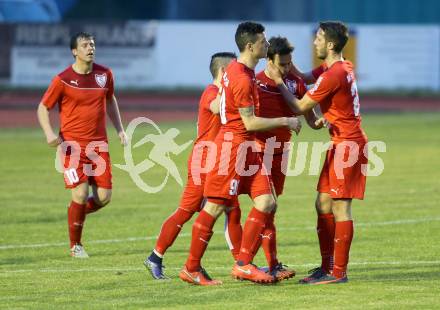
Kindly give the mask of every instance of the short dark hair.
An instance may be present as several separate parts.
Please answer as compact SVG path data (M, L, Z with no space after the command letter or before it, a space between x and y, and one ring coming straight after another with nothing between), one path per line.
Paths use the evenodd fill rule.
M334 42L334 51L339 54L345 46L348 40L349 36L348 30L347 26L343 23L339 21L328 21L324 22L320 22L319 27L324 32L324 36L327 42Z
M83 32L77 32L79 33L75 33L71 38L70 43L70 49L72 50L77 48L78 39L94 39L94 36L89 33Z
M220 68L227 65L231 60L237 58L236 54L231 52L219 52L212 55L209 68L212 76L214 78L216 78Z
M251 43L255 43L257 39L257 34L263 33L265 30L264 26L261 24L249 21L245 21L247 22L240 23L237 28L235 35L235 41L240 52L244 51L246 44Z
M282 55L286 55L292 53L294 49L294 46L290 43L286 37L276 36L278 37L271 37L269 40L270 45L268 49L267 56L269 59L274 60L274 56L277 54L281 56Z

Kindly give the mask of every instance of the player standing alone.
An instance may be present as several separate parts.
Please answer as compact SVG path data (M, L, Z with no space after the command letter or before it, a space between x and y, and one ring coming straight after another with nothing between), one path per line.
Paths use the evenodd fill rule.
M75 62L61 73L54 77L38 107L38 119L46 137L47 143L54 148L60 146L62 151L65 187L71 189L72 200L68 209L68 221L71 257L84 258L88 257L81 243L81 236L86 214L95 212L110 202L112 190L112 179L110 158L108 151L106 127L106 113L108 114L119 136L121 144L125 145L127 139L123 128L117 102L114 93L114 82L111 70L103 66L94 63L95 51L95 44L93 36L87 33L79 32L71 38L70 46ZM49 119L49 110L58 105L60 117L60 128L59 135L55 134ZM93 195L89 198L89 185L91 185Z
M322 260L321 266L313 270L311 275L301 280L302 284L314 284L343 283L349 281L346 274L349 257L349 252L353 236L353 222L351 212L352 199L363 199L366 185L366 176L361 167L368 163L365 147L367 143L367 138L361 126L360 108L355 76L351 62L343 60L342 51L348 39L348 29L342 22L321 22L314 41L318 57L325 62L324 66L314 71L315 77L319 75L313 88L311 88L301 100L297 100L289 94L278 70L272 66L271 73L284 96L301 113L305 113L318 104L325 118L329 123L329 130L332 142L322 169L317 188L318 193L315 204L318 216L317 225L317 230Z

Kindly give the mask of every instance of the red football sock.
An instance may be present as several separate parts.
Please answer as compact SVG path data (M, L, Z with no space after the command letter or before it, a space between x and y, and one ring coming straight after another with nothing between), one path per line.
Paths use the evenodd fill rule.
M240 253L238 259L240 261L245 265L251 263L261 243L261 234L265 227L267 221L270 216L270 213L265 213L258 210L254 207L250 212L244 226L241 246Z
M164 255L166 251L174 242L181 230L184 224L191 218L194 213L180 208L178 208L162 225L160 233L156 243L155 250L162 255Z
M96 203L93 197L89 197L87 201L86 207L85 208L85 212L86 214L93 213L104 207L97 204Z
M206 211L202 210L193 225L192 234L192 239L190 249L190 253L186 262L186 266L189 272L195 272L199 270L201 266L201 259L205 252L209 241L213 233L212 229L215 223L216 219L208 213Z
M275 211L271 212L265 227L262 234L262 242L261 244L265 254L270 270L272 270L278 263L277 255L276 234L276 229L274 221Z
M320 246L320 250L322 259L321 267L326 273L330 273L333 268L333 260L334 244L335 228L335 224L334 215L331 213L327 214L319 214L317 222L317 232Z
M226 215L225 232L225 236L233 257L237 261L240 251L242 236L241 215L241 211L239 207L235 207L229 211Z
M335 236L334 243L334 258L335 258L333 270L332 275L338 278L341 278L346 276L347 265L349 260L349 253L351 244L353 237L354 232L353 225L353 221L346 221L336 222Z
M85 204L79 204L73 201L72 201L68 209L68 225L69 229L70 247L72 247L76 244L81 244L81 237L83 226L85 219Z

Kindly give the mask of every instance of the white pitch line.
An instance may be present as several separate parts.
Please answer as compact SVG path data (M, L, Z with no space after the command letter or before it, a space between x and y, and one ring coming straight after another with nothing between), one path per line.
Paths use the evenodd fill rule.
M377 222L365 223L356 223L355 221L355 227L371 227L380 226L397 225L410 224L435 221L440 221L440 218L422 218L420 219L396 220L394 221ZM317 226L309 226L307 227L302 227L282 228L276 230L283 231L306 230L315 230Z
M107 268L89 268L67 269L46 268L38 269L30 269L8 270L4 270L0 271L0 274L21 273L58 273L81 272L138 272L146 269L141 267L131 268L127 268L109 267ZM440 265L440 259L435 261L382 261L350 262L349 265L353 266L386 265L408 266L421 265ZM287 263L287 265L292 267L299 268L304 268L313 267L317 264L293 264ZM230 270L231 266L212 266L208 268L211 270ZM167 267L167 270L173 270L177 271L181 270L181 266L179 267Z
M440 217L434 218L409 219L405 220L388 221L382 222L360 223L355 223L355 227L373 227L378 226L399 225L420 223L427 222L440 221ZM17 249L32 248L55 247L66 246L67 242L60 242L56 243L30 244L6 245L1 245L0 250ZM158 237L156 236L149 236L145 237L132 237L121 239L93 240L87 241L88 244L103 244L120 243L137 241L154 240ZM313 230L317 228L314 226L309 226L305 227L279 228L276 229L279 231L294 231ZM189 233L181 233L178 237L189 237L192 235ZM215 234L222 234L224 231L216 231Z

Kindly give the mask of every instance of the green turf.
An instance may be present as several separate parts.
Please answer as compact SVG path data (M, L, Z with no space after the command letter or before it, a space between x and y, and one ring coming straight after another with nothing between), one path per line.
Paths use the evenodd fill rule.
M385 163L385 171L380 177L369 177L365 201L354 201L355 236L351 252L349 272L350 284L310 287L298 285L296 281L319 262L319 254L316 235L313 228L315 221L313 206L317 176L302 175L288 178L284 195L280 198L277 222L280 260L298 270L298 278L271 286L262 286L231 280L230 275L232 261L222 234L223 217L216 226L214 235L204 259L204 265L211 275L224 281L224 286L210 288L190 286L176 278L185 260L189 245L190 221L165 258L166 271L174 280L160 283L152 280L142 266L142 261L152 248L162 222L177 206L182 188L171 178L164 190L156 194L148 194L139 190L124 171L114 168L114 193L112 203L103 210L87 218L83 240L91 259L77 260L69 258L67 246L66 208L70 193L63 188L62 176L54 170L54 151L46 146L40 129L4 130L0 132L1 157L0 164L0 308L27 309L31 308L46 309L73 308L77 309L142 308L222 309L293 308L342 309L437 308L440 303L440 261L439 257L440 220L440 114L410 114L364 115L364 127L371 140L384 140L387 145L387 152L380 155ZM161 124L162 129L177 127L183 132L176 140L182 144L192 138L195 132L193 123L178 122ZM324 141L328 139L326 131L316 132L304 127L300 141ZM111 130L111 151L113 163L123 163L122 150ZM164 169L155 168L145 173L144 180L157 185L163 176ZM187 152L172 157L178 164L182 177L185 178ZM250 206L248 197L242 197L243 214L247 214ZM147 150L139 148L135 156L139 161L145 158ZM260 252L256 259L256 264L265 264ZM141 128L136 138L147 131ZM41 247L19 247L41 244Z

